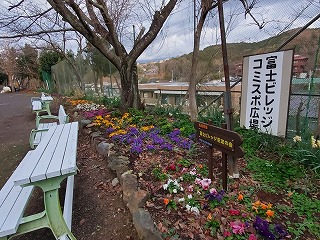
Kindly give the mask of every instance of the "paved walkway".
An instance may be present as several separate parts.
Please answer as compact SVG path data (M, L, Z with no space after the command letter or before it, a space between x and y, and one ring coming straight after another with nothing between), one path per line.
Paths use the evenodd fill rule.
M30 100L32 96L37 96L28 93L20 92L14 93L4 93L0 94L0 189L3 186L15 168L30 149L29 142L29 136L31 129L35 127L35 114L31 110L31 104Z

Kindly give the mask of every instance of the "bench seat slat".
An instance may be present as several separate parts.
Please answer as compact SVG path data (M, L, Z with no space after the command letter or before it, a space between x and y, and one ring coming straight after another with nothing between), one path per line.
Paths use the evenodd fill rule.
M65 156L65 152L63 151L55 151L51 158L51 159L50 163L46 172L46 177L48 178L57 176L61 175L61 170L62 164L64 160ZM68 138L69 132L70 134L70 129L71 125L69 123L68 125L64 127L61 133L62 134L56 137L58 138L57 140L58 142L56 148L59 149L64 149L67 144Z
M62 174L64 174L76 171L78 169L75 169L76 163L77 144L78 134L78 122L72 122L71 127L71 133L68 139L68 145L66 149L65 155L66 160L63 162L62 169Z
M47 132L45 131L40 131L35 134L34 142L33 143L34 145L38 145L40 142L43 137L44 139L44 137ZM53 126L57 125L56 121L51 123L40 123L37 129L38 130L43 130L48 129Z
M42 140L40 143L34 151L41 153L41 155L39 158L39 162L33 170L32 174L30 174L30 178L31 182L33 182L46 179L46 172L53 155L56 150L56 146L60 139L61 133L62 135L63 128L54 128L54 131L52 135L50 134L51 137L50 144L51 147L47 148L44 151L45 144L41 144ZM42 142L47 143L47 140ZM45 139L47 135L46 133L45 137ZM51 127L49 131L52 129Z
M19 186L14 186L14 182L15 178L19 176L25 169L30 163L33 151L29 151L11 176L6 183L2 188L0 192L0 237L5 235L14 233L18 226L19 220L22 218L26 203L27 203L30 196L32 192L33 188L32 186L24 188L22 188Z
M39 160L46 145L41 144L41 141L40 143L36 149L32 151L35 153L33 158L32 156L31 158L28 165L26 167L25 165L24 171L20 173L19 178L19 180L15 180L15 185L20 185L30 183L30 178L31 173L39 161ZM44 138L44 142L47 142L50 138L51 140L52 135L55 130L54 128L50 128Z
M1 208L0 212L1 214L1 219L3 216L3 220L4 221L0 220L0 224L2 225L0 229L0 237L8 235L15 233L23 216L24 211L28 202L34 187L32 186L22 188L19 186L14 186L7 199L9 203L4 203L3 208L8 208L8 211L3 211L1 210L6 210ZM2 222L5 221L4 223Z

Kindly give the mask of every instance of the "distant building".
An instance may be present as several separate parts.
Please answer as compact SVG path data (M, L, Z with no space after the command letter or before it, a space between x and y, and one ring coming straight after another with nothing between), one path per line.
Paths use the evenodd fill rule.
M187 82L174 82L170 83L159 83L139 84L139 90L142 101L147 105L168 104L174 106L181 105L187 93L189 85ZM202 98L199 102L199 107L204 107L211 103L215 98L222 94L225 90L225 82L219 81L212 81L207 83L199 84L197 88L197 95ZM234 110L239 112L240 106L241 84L239 84L232 89L232 97L231 95ZM184 106L188 106L188 101L185 101Z
M299 77L303 75L303 73L307 73L306 64L307 66L308 57L306 57L299 55L294 55L293 68L293 75L297 77ZM237 76L242 76L243 66L243 64L241 63L237 63L233 65L233 66L230 70L230 75Z
M306 57L299 55L294 55L293 71L293 75L299 77L301 73L305 73L308 71L304 68L306 68L307 60L308 62L308 57Z

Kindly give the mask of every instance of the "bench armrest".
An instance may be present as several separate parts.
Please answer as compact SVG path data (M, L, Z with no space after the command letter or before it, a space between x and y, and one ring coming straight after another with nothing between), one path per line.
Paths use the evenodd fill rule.
M39 124L42 119L50 119L59 120L59 117L54 115L43 115L39 116L36 116L36 128L38 128Z
M35 136L37 133L44 132L48 131L48 129L42 129L38 130L36 129L32 129L30 133L29 140L30 147L33 149L35 149L34 140L35 140Z

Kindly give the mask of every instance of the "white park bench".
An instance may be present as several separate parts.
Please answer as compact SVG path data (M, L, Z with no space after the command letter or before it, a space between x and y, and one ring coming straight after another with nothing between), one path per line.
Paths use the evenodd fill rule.
M50 104L53 99L51 96L47 96L43 93L42 92L41 97L33 97L31 98L32 110L33 111L36 113L36 118L37 120L41 112L46 112L47 115L51 115Z
M39 144L41 140L45 135L49 128L58 124L64 124L68 122L69 118L65 111L63 106L61 105L60 104L58 116L50 115L46 115L38 116L36 120L36 129L32 129L30 135L29 139L30 147L33 149ZM42 119L43 120L47 120L49 119L55 120L50 122L40 123Z
M76 239L71 232L72 208L73 196L74 176L77 172L76 160L78 129L78 122L57 125L50 128L35 150L29 151L0 191L0 240L6 240L14 236L16 236L42 228L50 228L56 239L62 240L67 239ZM45 209L41 212L30 216L25 216L25 210L31 195L35 186L42 188ZM63 209L63 214L60 206L59 195L59 190L61 182L67 178L67 184Z

